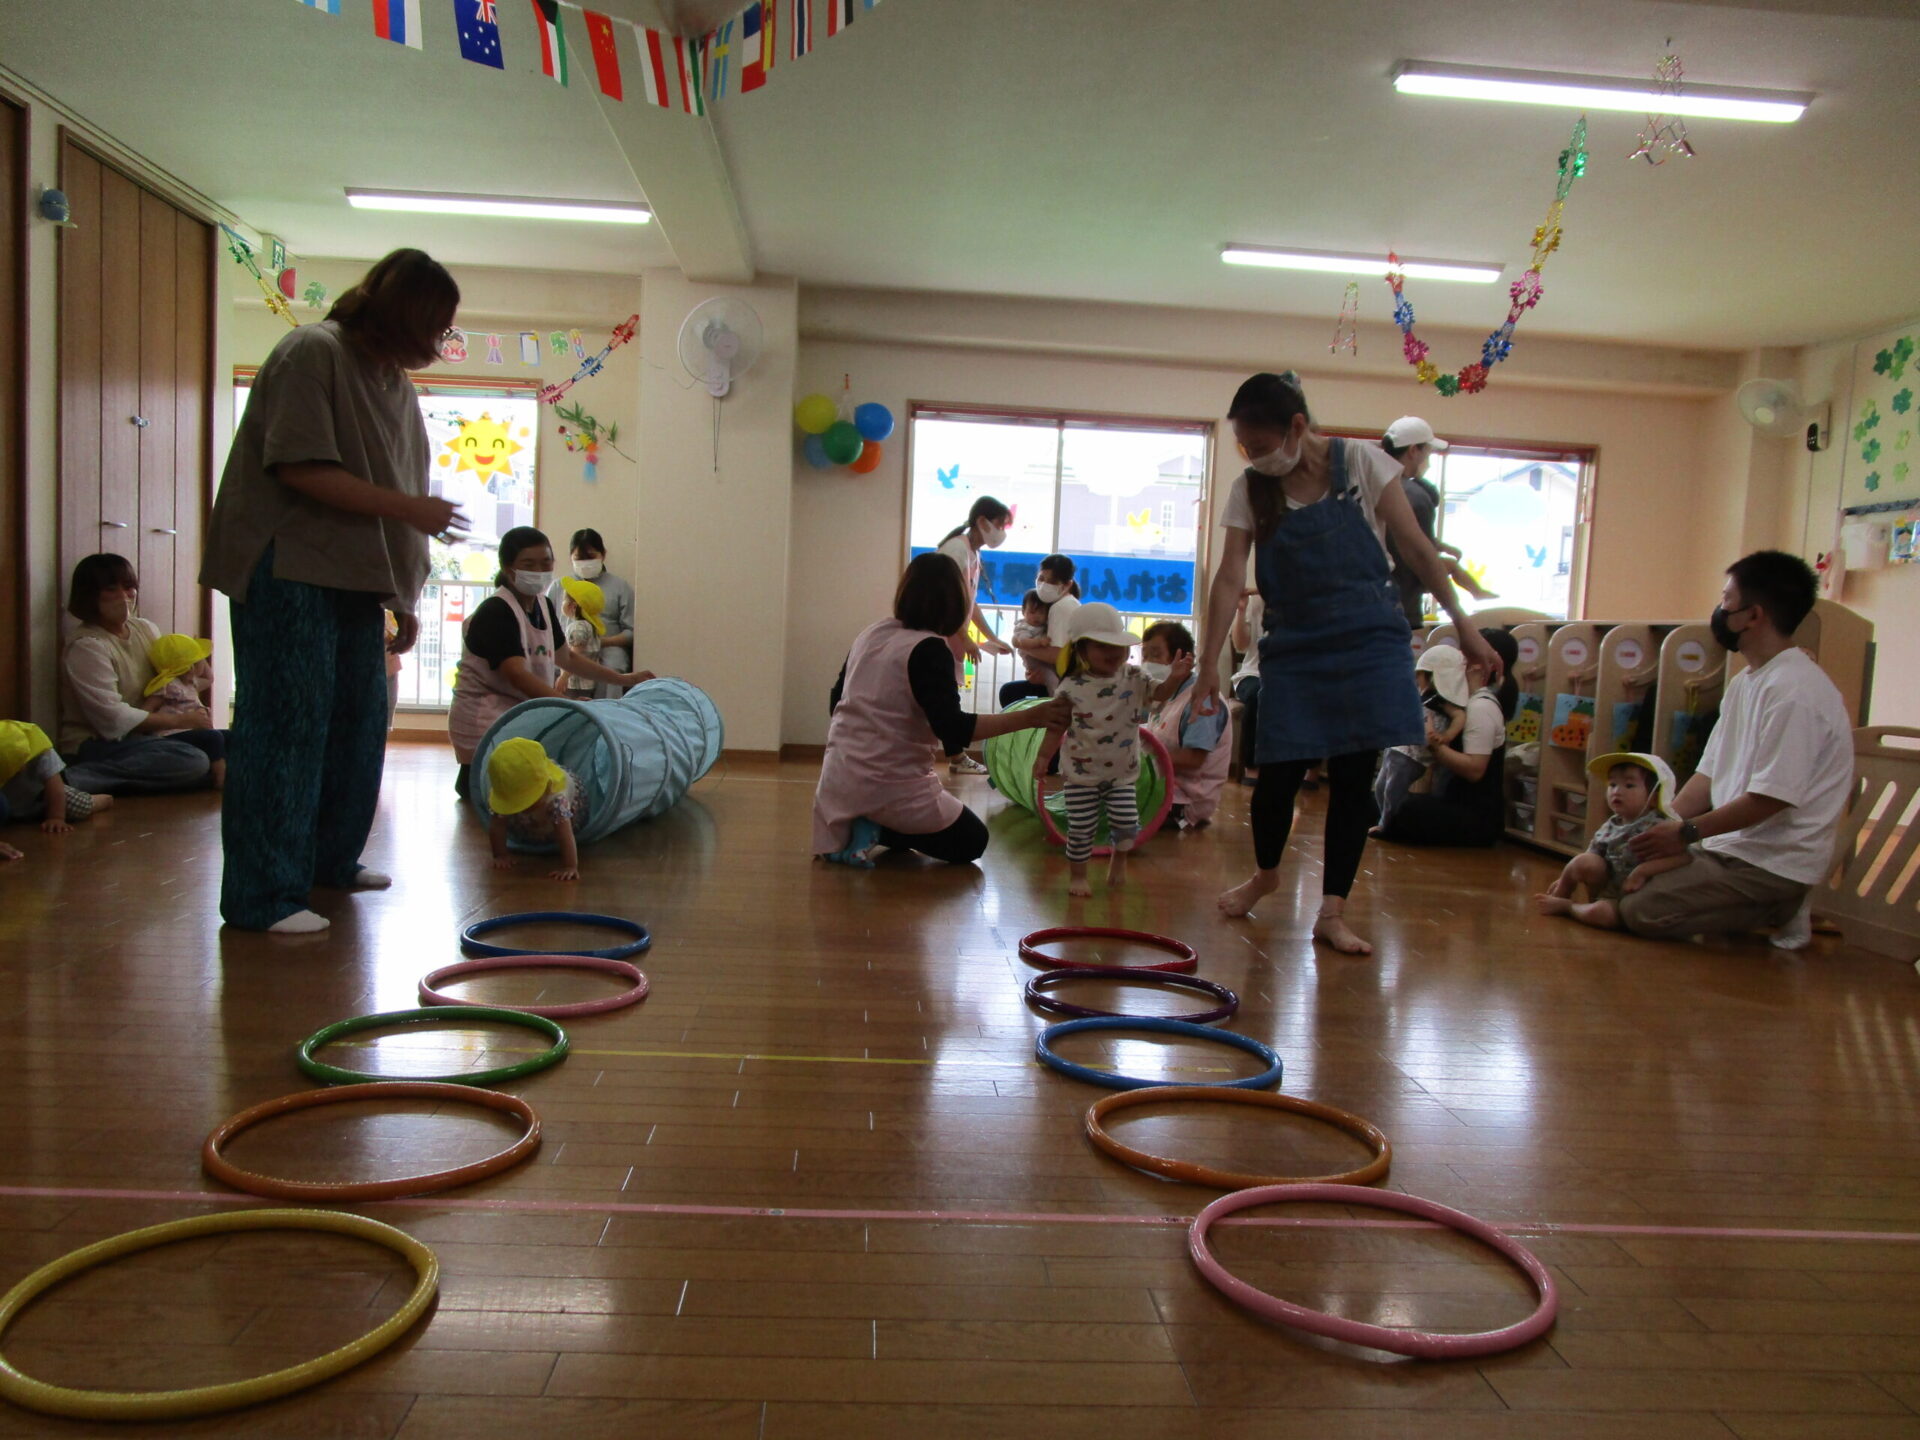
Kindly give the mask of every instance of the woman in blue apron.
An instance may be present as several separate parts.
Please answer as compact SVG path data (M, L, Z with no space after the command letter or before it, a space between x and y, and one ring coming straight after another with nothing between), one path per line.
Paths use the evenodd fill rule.
M1257 873L1218 898L1226 915L1244 917L1263 896L1276 891L1299 785L1312 762L1325 759L1328 787L1323 893L1313 936L1343 953L1368 955L1372 948L1347 925L1343 912L1376 813L1370 790L1378 752L1386 746L1423 743L1424 731L1408 630L1392 585L1386 542L1388 536L1458 626L1464 653L1497 678L1501 663L1461 609L1441 560L1415 520L1399 482L1400 466L1371 444L1323 436L1313 426L1299 379L1290 373L1256 375L1239 387L1227 416L1250 467L1235 480L1223 513L1225 545L1210 587L1198 668L1207 691L1194 702L1198 714L1220 703L1217 662L1245 581L1249 550L1265 612L1259 648L1262 695L1254 753L1260 776L1251 802Z

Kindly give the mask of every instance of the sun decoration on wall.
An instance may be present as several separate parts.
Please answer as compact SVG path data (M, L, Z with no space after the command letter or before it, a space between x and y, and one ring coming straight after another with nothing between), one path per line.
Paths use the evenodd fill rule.
M458 421L458 434L442 444L453 456L440 456L440 464L446 465L457 459L457 471L471 471L484 476L495 476L510 473L513 456L525 448L511 436L508 426L483 413L478 419Z

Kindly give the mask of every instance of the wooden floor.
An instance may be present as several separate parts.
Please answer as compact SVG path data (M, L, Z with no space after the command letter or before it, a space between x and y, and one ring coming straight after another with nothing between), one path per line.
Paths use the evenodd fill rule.
M1920 992L1913 970L1820 940L1808 954L1637 942L1535 917L1528 899L1554 868L1532 854L1370 851L1355 909L1380 952L1362 962L1313 950L1310 909L1289 888L1247 924L1217 920L1212 895L1250 866L1242 790L1212 831L1150 841L1126 893L1068 905L1063 863L977 779L956 784L989 814L995 844L978 869L893 861L864 874L807 859L812 767L732 764L667 816L589 849L577 887L486 867L484 834L452 804L448 752L409 744L395 748L370 863L399 877L391 893L325 898L332 933L312 940L222 934L215 910L220 858L214 796L131 801L61 840L10 827L29 859L0 869L0 972L13 1085L0 1120L0 1287L76 1246L140 1225L222 1209L197 1159L205 1132L239 1107L304 1087L293 1046L329 1020L413 1004L417 977L457 958L458 927L488 914L563 906L639 917L655 929L643 1006L571 1023L571 1058L515 1086L544 1117L546 1144L528 1166L445 1197L362 1208L434 1245L445 1269L439 1306L397 1348L344 1378L276 1404L145 1433L277 1436L909 1440L1600 1437L1920 1437ZM1370 1116L1396 1145L1391 1184L1514 1228L1552 1268L1564 1292L1559 1322L1541 1343L1489 1362L1410 1363L1318 1343L1247 1318L1197 1279L1180 1224L1214 1194L1133 1173L1090 1149L1079 1127L1095 1091L1035 1067L1018 937L1072 917L1183 936L1244 1003L1232 1027L1279 1048L1289 1090ZM356 1240L264 1234L175 1245L82 1277L31 1307L0 1345L30 1375L93 1388L175 1387L256 1373L341 1344L388 1314L408 1288L401 1263ZM1525 1283L1487 1252L1433 1230L1342 1224L1222 1230L1220 1251L1244 1276L1299 1301L1396 1324L1479 1330L1526 1313ZM233 1146L241 1164L306 1178L373 1178L469 1160L499 1145L507 1127L468 1112L341 1107L274 1123ZM1122 1133L1175 1154L1290 1173L1347 1168L1360 1147L1310 1125L1206 1110L1139 1115ZM539 1042L523 1032L481 1026L330 1050L329 1059L400 1076L518 1056ZM1224 1077L1238 1058L1143 1038L1071 1055L1182 1081ZM522 1002L589 995L605 982L578 976L477 982L467 993ZM0 1436L110 1433L115 1427L50 1420L0 1405ZM1317 832L1288 859L1289 886L1317 883ZM1187 1006L1129 986L1141 1011Z

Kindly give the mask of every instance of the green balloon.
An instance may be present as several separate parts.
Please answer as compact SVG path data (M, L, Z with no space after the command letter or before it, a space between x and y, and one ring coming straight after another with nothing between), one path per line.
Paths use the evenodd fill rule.
M843 465L851 463L859 458L865 443L855 425L847 421L837 421L827 429L823 437L823 447L828 457L833 463Z
M811 435L823 434L835 422L837 409L832 399L826 395L816 393L806 397L796 404L794 413L797 427L804 433Z

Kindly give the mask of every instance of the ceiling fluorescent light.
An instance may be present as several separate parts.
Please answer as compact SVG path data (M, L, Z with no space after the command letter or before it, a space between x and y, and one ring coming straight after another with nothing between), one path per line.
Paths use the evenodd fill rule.
M1392 78L1398 93L1609 111L1657 113L1687 117L1782 123L1798 120L1814 97L1808 93L1702 86L1685 82L1677 93L1664 91L1648 80L1499 69L1409 61L1396 66Z
M1304 251L1234 244L1222 246L1222 262L1235 265L1381 277L1391 268L1387 255L1363 255L1347 253ZM1399 268L1409 278L1491 284L1501 277L1504 266L1487 263L1403 260Z
M506 218L528 218L642 225L653 219L649 207L635 203L547 199L527 197L372 190L349 187L345 191L349 205L361 209Z

